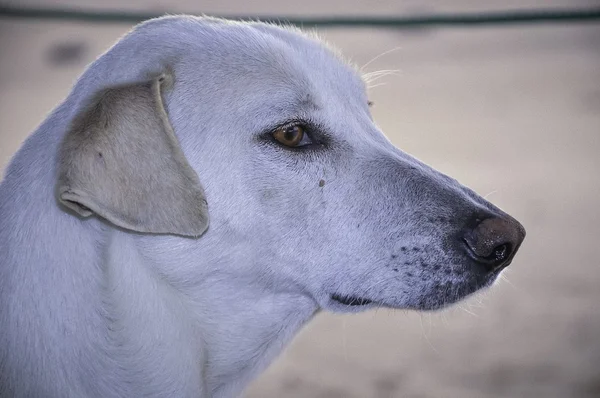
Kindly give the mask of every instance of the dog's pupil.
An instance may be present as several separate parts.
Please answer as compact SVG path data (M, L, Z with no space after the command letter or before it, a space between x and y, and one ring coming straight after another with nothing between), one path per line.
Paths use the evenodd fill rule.
M297 130L295 127L291 127L285 130L287 131L284 134L285 139L289 141L293 141L296 137Z

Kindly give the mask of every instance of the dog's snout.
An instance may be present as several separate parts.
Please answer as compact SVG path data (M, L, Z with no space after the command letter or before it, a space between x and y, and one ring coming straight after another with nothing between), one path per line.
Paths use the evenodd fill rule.
M463 239L466 245L466 250L473 259L485 267L487 271L492 272L508 266L522 242L525 236L525 230L521 224L512 218L506 217L495 217L486 219L477 223L474 228L467 230L464 234Z

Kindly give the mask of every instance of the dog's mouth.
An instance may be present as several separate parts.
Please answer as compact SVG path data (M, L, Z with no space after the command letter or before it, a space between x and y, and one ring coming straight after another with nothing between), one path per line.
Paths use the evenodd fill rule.
M361 297L344 295L336 294L332 294L331 299L341 304L348 306L362 306L374 303L372 300Z
M377 307L394 308L399 309L403 308L424 311L439 310L447 307L467 297L480 290L491 286L501 271L499 270L483 277L472 277L462 281L456 281L450 284L446 283L435 284L431 289L423 289L420 295L398 302L394 300L382 300L372 299L356 295L350 295L338 293L329 294L329 304L324 306L334 311L349 312L354 312Z

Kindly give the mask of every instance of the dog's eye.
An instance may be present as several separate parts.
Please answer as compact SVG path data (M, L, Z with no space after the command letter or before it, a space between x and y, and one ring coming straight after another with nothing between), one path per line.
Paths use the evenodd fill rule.
M288 125L290 126L281 127L273 132L273 138L278 142L283 145L290 147L299 147L309 145L313 143L305 132L305 128L300 125Z

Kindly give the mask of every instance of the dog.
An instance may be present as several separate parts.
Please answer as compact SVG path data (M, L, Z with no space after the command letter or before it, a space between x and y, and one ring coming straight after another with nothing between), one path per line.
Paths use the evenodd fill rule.
M520 223L467 188L394 147L376 127L371 116L364 81L358 71L313 35L291 28L256 22L235 22L207 17L173 16L151 20L137 26L88 67L68 96L26 141L10 163L0 189L0 397L234 397L271 362L304 324L320 311L357 312L379 307L425 310L441 309L491 284L514 257L526 234Z

